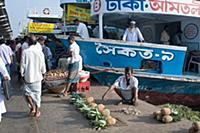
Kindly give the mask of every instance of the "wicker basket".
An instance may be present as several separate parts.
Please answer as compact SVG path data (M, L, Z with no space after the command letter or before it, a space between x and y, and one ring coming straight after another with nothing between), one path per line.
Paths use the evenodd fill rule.
M58 86L54 88L48 88L48 90L54 93L58 94L63 92L65 88L65 85L61 85L63 86Z

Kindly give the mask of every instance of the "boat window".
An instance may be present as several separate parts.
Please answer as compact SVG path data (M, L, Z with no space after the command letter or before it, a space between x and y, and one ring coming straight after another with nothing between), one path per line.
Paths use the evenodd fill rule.
M141 68L139 68L145 71L149 71L153 72L160 73L162 72L161 67L161 61L149 60L143 59L141 63Z

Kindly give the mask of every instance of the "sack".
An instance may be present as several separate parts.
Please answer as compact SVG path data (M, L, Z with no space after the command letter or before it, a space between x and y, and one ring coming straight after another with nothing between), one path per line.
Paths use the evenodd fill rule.
M8 80L4 80L3 79L2 84L4 95L7 101L8 100L10 99L9 89L10 87L10 81Z

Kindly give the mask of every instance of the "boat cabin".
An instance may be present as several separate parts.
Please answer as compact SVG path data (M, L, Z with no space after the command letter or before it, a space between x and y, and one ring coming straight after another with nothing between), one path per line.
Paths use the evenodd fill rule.
M97 22L99 29L99 39L89 38L91 39L77 39L77 41L83 49L87 46L82 46L82 43L93 44L93 48L95 52L88 52L86 56L93 56L97 58L87 61L86 58L84 62L88 65L122 68L128 65L132 66L135 69L139 69L143 71L153 72L161 74L168 74L181 75L188 72L200 73L199 69L200 67L200 45L199 47L200 38L199 31L200 27L199 22L200 24L200 2L196 0L159 0L161 1L153 0L132 1L128 0L89 0L85 1L71 0L72 1L65 0L61 0L61 5L69 14L69 5L75 5L78 7L90 7L92 19ZM121 36L123 35L123 31L127 28L130 21L136 21L136 26L140 29L144 37L145 41L144 43L140 42L125 42L121 41ZM169 45L164 44L161 40L161 33L167 25L167 32L169 36ZM104 28L109 34L108 40L103 38ZM119 63L119 60L124 60L125 64ZM102 58L98 62L94 61L98 58ZM111 35L113 31L118 33ZM89 2L92 6L87 6ZM180 43L176 43L178 38Z

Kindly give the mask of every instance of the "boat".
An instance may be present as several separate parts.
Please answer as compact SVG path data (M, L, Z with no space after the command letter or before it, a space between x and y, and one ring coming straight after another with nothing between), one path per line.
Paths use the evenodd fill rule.
M27 14L27 18L31 21L28 22L27 31L30 34L50 35L53 34L61 34L62 32L61 28L62 26L62 21L61 23L62 15L62 9L58 10L60 8L50 7L38 7L36 8L30 9Z
M124 73L124 68L128 66L132 67L134 71L134 75L139 79L139 98L154 104L159 104L170 103L181 104L191 106L196 106L200 105L199 101L200 99L200 78L198 69L200 64L198 60L199 43L200 39L199 33L200 11L200 2L196 0L136 0L91 0L91 16L99 21L99 28L100 38L75 38L80 48L85 68L90 71L92 75L96 78L99 83L106 85L111 85L118 77ZM132 20L136 21L144 36L146 42L125 42L121 40L107 39L103 39L103 25L111 26L121 28L126 28L128 20ZM183 30L181 46L169 45L161 44L159 39L161 31L166 24L170 27L171 36L173 34L178 30ZM72 3L74 4L89 3L90 1L81 1L73 0L71 1L61 0L61 6ZM67 45L67 36L59 36L64 44Z

